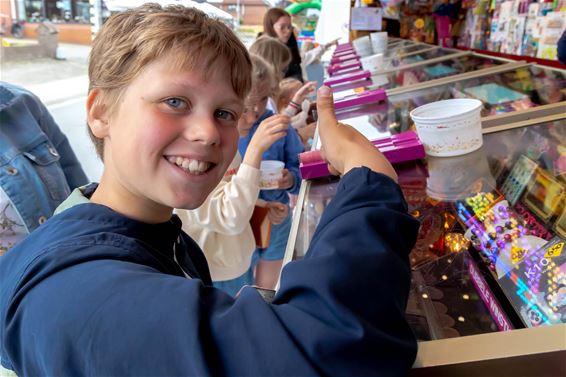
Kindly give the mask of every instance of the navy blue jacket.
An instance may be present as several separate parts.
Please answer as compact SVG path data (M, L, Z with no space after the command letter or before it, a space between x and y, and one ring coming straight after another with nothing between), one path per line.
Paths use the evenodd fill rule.
M164 224L151 225L133 221L99 204L79 204L53 217L0 259L0 364L22 376L127 376L296 376L319 375L350 376L403 376L414 362L416 343L404 316L410 278L408 255L415 241L418 224L406 211L406 205L399 187L389 178L360 167L344 175L338 187L337 194L323 215L305 259L289 263L282 272L281 285L272 304L267 304L253 288L245 288L237 300L210 285L210 278L202 252L182 231L177 217ZM187 279L172 257L175 246L180 266L194 279Z

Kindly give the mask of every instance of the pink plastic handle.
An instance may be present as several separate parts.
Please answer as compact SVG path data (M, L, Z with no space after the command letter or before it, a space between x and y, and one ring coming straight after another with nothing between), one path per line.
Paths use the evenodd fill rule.
M383 101L387 99L387 95L385 89L376 89L359 93L355 93L342 98L342 99L335 101L335 109L338 110L350 107L364 105L370 103L376 102Z
M379 139L372 142L383 154L391 163L397 163L425 158L425 152L424 147L415 132L409 131L396 135L394 135L389 138ZM302 179L312 179L330 175L327 164L321 157L319 150L299 153L300 167L300 171Z
M333 64L339 63L351 60L359 60L360 58L357 54L353 53L344 55L338 56L336 56L331 58L330 63Z
M330 65L327 70L329 74L333 74L338 73L341 71L346 70L353 68L360 68L361 70L362 66L359 61L353 61L351 62L346 62L348 63Z
M350 73L343 75L335 76L325 81L324 85L332 87L338 84L360 80L370 78L371 74L369 71L366 70L362 71L358 71L354 73Z
M339 51L335 52L332 57L338 57L351 54L355 54L357 52L352 48L350 49L346 49Z

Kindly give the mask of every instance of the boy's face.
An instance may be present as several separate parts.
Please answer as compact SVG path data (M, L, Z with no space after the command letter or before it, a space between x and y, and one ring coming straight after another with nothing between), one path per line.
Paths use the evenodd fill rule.
M165 57L147 66L141 74L126 88L116 112L108 118L104 157L105 169L99 188L100 196L109 200L106 204L118 211L147 222L163 221L169 219L172 208L193 209L201 205L211 191L219 183L236 152L238 136L237 121L243 110L243 103L233 90L227 69L218 69L206 79L200 70L171 70Z
M268 82L265 82L258 86L252 89L245 102L245 107L243 115L238 123L238 128L241 134L246 135L258 118L265 113L269 97L271 93L271 90Z

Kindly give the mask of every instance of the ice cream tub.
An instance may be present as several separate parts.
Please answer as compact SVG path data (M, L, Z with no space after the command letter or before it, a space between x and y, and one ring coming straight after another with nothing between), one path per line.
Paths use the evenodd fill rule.
M441 157L457 156L472 152L480 148L483 143L481 124L481 116L482 102L475 99L460 98L434 102L419 107L411 111L410 115L415 124L417 133L424 146L427 155Z
M259 185L261 190L271 190L279 188L278 182L282 177L282 171L284 167L284 163L282 161L272 160L266 160L260 162L260 181Z

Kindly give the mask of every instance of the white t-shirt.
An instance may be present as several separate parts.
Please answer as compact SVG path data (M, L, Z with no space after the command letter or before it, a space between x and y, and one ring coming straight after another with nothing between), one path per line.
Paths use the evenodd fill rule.
M7 250L14 246L18 242L24 238L27 234L23 221L15 209L4 191L0 187L0 256L7 252Z

